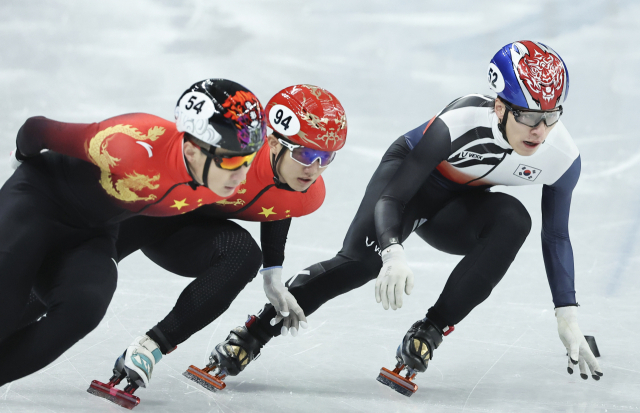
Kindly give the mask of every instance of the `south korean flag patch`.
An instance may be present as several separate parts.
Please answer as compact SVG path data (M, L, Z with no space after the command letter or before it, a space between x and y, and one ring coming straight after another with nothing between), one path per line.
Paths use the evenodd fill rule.
M528 181L535 181L540 174L541 170L533 167L522 164L520 164L515 171L514 175L520 178L524 179Z

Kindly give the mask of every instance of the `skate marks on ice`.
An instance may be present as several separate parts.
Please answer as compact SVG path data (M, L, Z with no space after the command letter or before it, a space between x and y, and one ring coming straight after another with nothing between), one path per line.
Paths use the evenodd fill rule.
M293 357L297 356L304 353L308 351L310 351L316 348L321 346L322 344L323 343L319 343L310 348L299 352L294 354L293 353Z
M140 412L151 411L155 413L183 411L242 412L300 411L311 412L385 411L414 412L444 412L475 411L508 412L523 411L600 412L593 403L579 405L585 400L589 391L599 394L612 391L612 386L590 386L566 374L564 353L560 343L549 340L546 333L539 334L539 325L517 326L510 319L501 326L489 327L476 321L488 319L487 314L482 314L450 337L438 351L427 372L418 376L419 391L409 399L377 383L375 379L380 362L391 358L400 332L389 329L375 329L387 340L378 340L378 336L352 325L343 329L332 320L328 320L329 328L320 328L312 339L304 340L306 335L276 339L273 343L278 345L270 348L240 376L231 378L228 388L215 394L199 389L181 376L185 361L191 359L193 353L187 346L172 354L182 359L167 357L159 367L151 387L140 391L141 403L135 410ZM58 412L69 411L117 412L125 410L106 401L99 403L85 398L98 399L90 395L80 396L85 388L66 390L60 397L32 398L32 402L16 403L17 398L12 387L11 413L21 413L34 410ZM622 384L620 373L633 384L632 373L607 371L611 383ZM553 393L555 389L574 392L564 396L564 405ZM46 383L61 383L61 377L43 375ZM362 336L375 344L361 348ZM209 333L199 338L199 347L207 343ZM350 349L358 349L357 355L340 356ZM77 380L72 380L64 386L73 389ZM76 404L68 411L70 399ZM38 383L33 383L28 388L39 388ZM8 411L0 403L0 412ZM613 408L612 402L604 405Z
M11 390L12 383L8 383L6 386L6 388L4 394L3 393L1 397L0 395L0 400L6 400L7 398L7 393L8 395L10 388Z
M500 356L482 376L470 391L468 396L463 407L463 412L466 407L471 396L478 385L485 377L504 356L504 355L508 353L511 348L516 344L524 337L528 330L527 328L513 344L506 348Z

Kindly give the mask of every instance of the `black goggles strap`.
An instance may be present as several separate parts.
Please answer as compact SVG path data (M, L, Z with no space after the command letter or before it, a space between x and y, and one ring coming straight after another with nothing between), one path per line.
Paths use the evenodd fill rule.
M505 110L502 121L498 124L498 128L502 134L503 137L508 144L509 142L506 131L506 126L508 114L511 110L505 104Z
M273 134L277 139L281 139L285 141L290 142L290 140L285 136L281 134L274 130L273 133Z

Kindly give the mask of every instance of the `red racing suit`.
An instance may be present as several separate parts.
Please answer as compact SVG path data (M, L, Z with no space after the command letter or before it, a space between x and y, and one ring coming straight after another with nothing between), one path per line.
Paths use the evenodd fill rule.
M223 198L205 187L196 185L188 171L183 154L184 133L177 131L174 123L149 114L137 113L117 116L98 123L87 124L63 123L40 117L29 118L18 132L17 147L20 154L27 158L39 155L45 149L65 156L50 162L50 173L60 176L60 190L77 211L92 224L118 222L133 215L164 216L177 215L191 211L202 205L213 203ZM69 157L85 161L80 163Z

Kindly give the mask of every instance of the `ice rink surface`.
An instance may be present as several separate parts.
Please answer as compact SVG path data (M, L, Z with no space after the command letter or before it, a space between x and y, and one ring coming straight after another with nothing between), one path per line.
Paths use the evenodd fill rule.
M0 154L10 153L18 129L28 116L43 115L60 121L91 122L128 112L146 112L172 119L175 102L187 86L206 77L226 77L248 86L266 103L275 92L294 83L313 83L334 92L347 110L349 141L325 176L328 191L324 207L309 217L294 219L286 252L285 275L335 255L371 175L385 149L396 137L426 121L453 99L468 93L489 93L486 77L488 62L500 47L515 40L534 39L550 45L563 57L570 71L570 90L563 120L582 152L582 177L574 193L570 226L575 261L580 325L584 333L596 337L602 356L599 361L605 376L598 382L567 375L565 351L559 339L540 247L540 187L495 188L518 196L533 217L534 228L506 276L486 302L474 310L436 352L427 372L417 377L418 392L408 399L375 381L379 368L393 366L395 349L410 325L424 314L435 301L458 257L444 255L412 236L406 244L409 263L416 275L415 289L399 311L385 311L374 301L374 282L329 302L309 318L309 327L297 337L276 337L241 375L227 379L227 389L212 395L180 375L191 363L203 367L212 348L265 302L261 279L253 280L224 315L195 335L157 365L149 388L136 392L142 401L136 412L560 412L573 413L640 411L639 309L640 225L640 146L637 99L640 93L640 3L632 0L536 1L403 1L341 0L319 1L107 0L96 2L2 0L0 10ZM101 325L41 372L0 388L0 412L124 412L121 408L85 392L92 378L107 381L114 361L132 340L163 319L189 280L163 271L138 252L121 263L118 290ZM12 174L6 157L0 161L1 182ZM259 224L242 223L257 237Z

